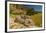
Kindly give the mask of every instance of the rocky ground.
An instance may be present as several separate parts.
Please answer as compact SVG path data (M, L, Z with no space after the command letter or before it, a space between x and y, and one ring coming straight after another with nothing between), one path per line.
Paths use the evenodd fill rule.
M27 16L21 15L22 16L18 15L17 14L16 18L10 17L10 21L9 19L10 24L10 28L14 29L18 29L21 28L19 29L24 28L30 28L35 26L35 25L32 19L31 20L31 16L29 16L25 15Z

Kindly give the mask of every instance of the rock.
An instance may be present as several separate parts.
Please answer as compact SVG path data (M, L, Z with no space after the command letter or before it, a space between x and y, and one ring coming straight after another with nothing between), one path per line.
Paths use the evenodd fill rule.
M15 21L15 22L24 23L24 19L22 19L20 15L17 15Z

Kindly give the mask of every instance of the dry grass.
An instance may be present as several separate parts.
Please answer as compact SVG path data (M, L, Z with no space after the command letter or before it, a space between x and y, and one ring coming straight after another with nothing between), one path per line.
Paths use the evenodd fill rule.
M31 16L32 18L32 19L37 27L41 27L42 25L42 15L43 14L39 13Z

